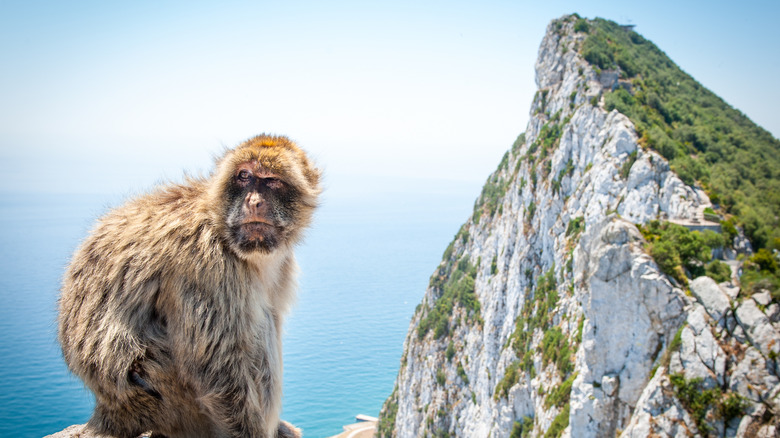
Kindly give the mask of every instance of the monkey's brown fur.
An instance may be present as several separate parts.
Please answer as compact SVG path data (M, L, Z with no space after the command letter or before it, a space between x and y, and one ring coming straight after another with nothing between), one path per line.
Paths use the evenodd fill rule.
M77 250L65 274L59 304L59 338L66 363L96 395L96 409L86 428L101 435L131 438L151 429L157 437L256 437L299 436L298 430L280 420L282 374L281 323L294 298L296 264L292 249L309 223L319 195L319 172L296 145L284 137L258 136L225 153L209 178L190 178L183 184L165 186L129 202L104 216ZM239 192L249 177L271 187L266 206ZM256 222L242 228L235 223L250 212L267 216L274 226ZM241 165L255 173L237 171Z

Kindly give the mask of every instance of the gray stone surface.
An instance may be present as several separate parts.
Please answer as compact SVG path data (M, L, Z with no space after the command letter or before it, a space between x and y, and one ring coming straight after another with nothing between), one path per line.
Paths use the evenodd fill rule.
M763 292L754 293L751 297L756 303L760 305L765 306L769 305L771 301L771 297L770 293L766 291L761 291Z
M748 338L765 355L769 355L771 351L775 354L780 353L780 333L777 332L766 315L759 309L755 301L751 299L746 299L737 308L735 314L738 322L746 333Z
M80 425L74 425L67 428L59 432L49 435L48 435L43 438L106 438L102 435L95 434L85 431L85 424ZM149 438L149 433L137 437L140 438Z
M702 304L712 318L716 321L720 321L730 308L730 301L729 297L719 286L714 280L706 276L702 276L695 279L689 283L689 288L698 301Z
M67 428L59 432L49 435L48 435L43 438L93 438L89 434L81 433L85 425L74 425Z

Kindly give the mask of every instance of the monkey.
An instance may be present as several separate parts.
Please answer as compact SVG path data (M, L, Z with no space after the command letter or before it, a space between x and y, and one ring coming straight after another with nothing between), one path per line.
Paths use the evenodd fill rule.
M151 431L154 437L281 437L300 437L300 430L280 419L282 387L282 323L295 297L297 268L294 252L318 205L321 172L294 142L283 136L258 135L225 152L208 176L186 177L183 183L166 183L104 214L77 249L64 273L58 305L58 338L67 367L95 394L95 409L84 430L99 436L130 438Z

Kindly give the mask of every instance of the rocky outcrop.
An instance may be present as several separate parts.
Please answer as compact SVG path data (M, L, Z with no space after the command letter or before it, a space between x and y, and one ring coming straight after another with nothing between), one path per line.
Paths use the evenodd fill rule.
M618 111L606 112L600 105L604 79L577 52L586 35L575 30L575 17L564 17L551 23L539 50L536 73L538 87L527 128L489 178L471 216L451 244L410 324L395 390L386 402L380 418L379 435L409 437L440 434L475 437L540 436L599 437L603 436L702 435L715 431L730 436L773 435L778 411L777 360L780 336L776 320L780 310L734 294L739 289L704 277L691 282L689 290L663 274L643 249L644 239L635 226L653 219L687 220L710 201L702 190L685 185L660 155L639 145L633 123ZM692 399L696 393L708 400Z
M588 285L578 290L577 302L581 303L585 320L581 346L577 356L577 367L580 371L572 389L570 422L572 429L579 431L579 436L612 436L621 425L623 417L632 410L640 396L659 352L672 337L684 318L685 296L661 274L652 259L643 252L641 245L642 237L633 224L618 220L607 220L594 227L593 236L584 235L579 248L583 262L582 277L575 279Z
M84 431L85 423L80 425L73 425L61 431L45 437L43 438L100 438L95 435Z
M668 371L662 367L644 389L630 423L624 432L625 436L645 437L654 434L678 435L713 434L717 436L777 436L777 414L780 410L777 352L780 339L780 326L771 324L752 298L746 298L741 303L731 302L736 308L712 305L728 295L708 277L701 277L690 284L697 298L688 305L686 322L681 329L679 346L669 356ZM717 397L711 404L718 409L702 409L695 413L699 420L675 407L685 400L685 384L701 393L714 393ZM761 343L747 333L753 333L766 341ZM670 376L678 378L676 385L671 382ZM743 409L734 409L738 404Z

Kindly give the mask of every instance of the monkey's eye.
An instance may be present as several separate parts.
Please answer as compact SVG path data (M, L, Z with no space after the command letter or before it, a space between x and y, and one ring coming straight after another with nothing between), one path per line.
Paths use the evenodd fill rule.
M243 170L242 170L238 173L237 178L240 181L245 182L249 181L251 176L251 172L245 169Z

